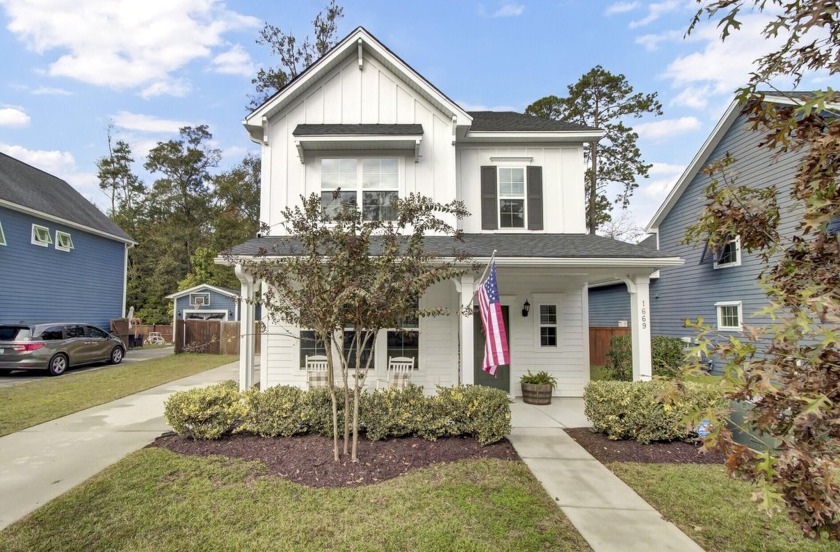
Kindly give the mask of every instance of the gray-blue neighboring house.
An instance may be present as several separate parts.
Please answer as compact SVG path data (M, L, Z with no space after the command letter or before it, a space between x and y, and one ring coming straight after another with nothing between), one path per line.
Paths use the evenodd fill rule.
M704 190L711 180L700 172L703 167L729 154L736 159L730 170L741 184L757 187L776 185L781 217L780 231L782 235L791 235L799 221L799 214L791 210L790 189L802 153L789 153L776 158L768 148L759 147L764 134L749 129L738 103L733 102L660 207L646 229L660 249L685 259L685 265L660 270L659 278L651 280L650 293L652 334L676 337L693 337L695 331L684 327L684 320L701 317L724 335L735 335L744 325L767 325L771 320L756 315L767 303L766 295L758 285L758 277L762 269L760 259L741 250L739 236L733 236L726 243L701 246L682 244L686 228L696 223L706 203ZM619 320L630 320L630 299L624 284L589 289L590 326L617 326ZM782 96L768 94L766 101L792 105L800 94Z
M111 319L125 316L126 272L128 249L136 243L132 238L65 181L0 152L0 323L55 321L77 321L97 325L107 329Z
M174 301L173 313L176 320L207 320L240 321L240 295L238 290L214 286L207 284L202 284L188 289L171 294L165 297Z

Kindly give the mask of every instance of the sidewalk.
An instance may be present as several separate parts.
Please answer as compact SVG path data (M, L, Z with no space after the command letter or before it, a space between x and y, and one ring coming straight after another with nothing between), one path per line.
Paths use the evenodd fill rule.
M591 426L584 414L583 400L578 398L554 398L551 405L543 406L526 405L518 397L511 406L513 430L509 438L517 452L539 481L595 552L630 551L647 551L702 552L702 548L672 524L666 521L634 491L581 447L564 432L562 428Z
M162 416L164 401L172 392L238 378L238 363L234 362L220 367L135 394L18 432L0 438L0 530L109 466L130 453L143 447L169 429Z

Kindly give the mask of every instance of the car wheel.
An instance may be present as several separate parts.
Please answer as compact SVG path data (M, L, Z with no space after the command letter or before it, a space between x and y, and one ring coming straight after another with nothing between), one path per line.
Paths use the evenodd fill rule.
M109 360L110 364L119 364L123 360L124 356L124 352L121 347L117 346L111 352Z
M58 376L62 374L67 370L69 362L67 356L63 354L57 354L51 358L48 365L48 371L51 376Z

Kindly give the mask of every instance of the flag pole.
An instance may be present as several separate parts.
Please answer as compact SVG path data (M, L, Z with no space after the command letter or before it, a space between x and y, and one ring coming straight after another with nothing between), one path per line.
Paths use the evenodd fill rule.
M473 304L475 297L475 292L479 285L481 285L485 280L487 276L488 272L493 264L497 252L494 248L489 262L478 281L479 283L475 285L471 299L463 308L468 308Z

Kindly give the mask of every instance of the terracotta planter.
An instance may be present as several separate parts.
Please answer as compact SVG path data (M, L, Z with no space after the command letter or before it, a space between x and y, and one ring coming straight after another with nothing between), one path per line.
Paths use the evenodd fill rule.
M521 383L523 402L527 404L542 405L546 405L551 404L552 394L552 386L549 384L533 384Z

